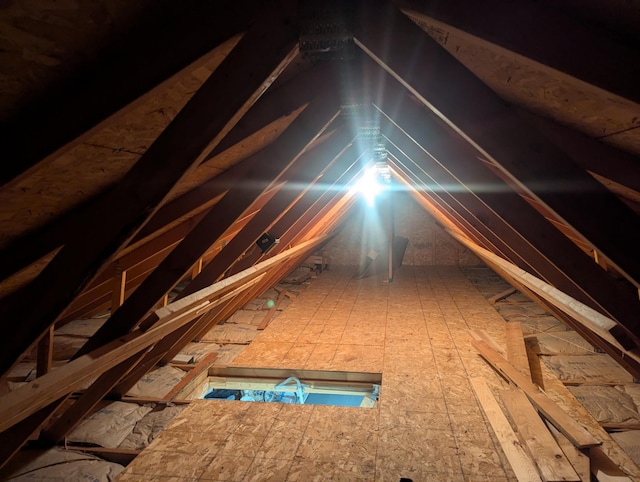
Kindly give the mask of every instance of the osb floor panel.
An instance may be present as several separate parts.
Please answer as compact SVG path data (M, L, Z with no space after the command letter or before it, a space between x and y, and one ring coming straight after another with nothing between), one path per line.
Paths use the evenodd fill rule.
M383 374L380 401L375 409L204 400L193 403L121 474L120 481L164 481L169 482L207 480L257 481L362 480L399 481L402 476L418 481L511 481L516 480L483 415L468 380L470 376L484 375L492 387L503 383L475 353L467 330L484 328L500 343L504 343L504 320L456 267L402 267L390 285L377 276L362 280L351 279L355 269L335 268L324 272L234 360L233 366L298 368L328 370L378 372Z

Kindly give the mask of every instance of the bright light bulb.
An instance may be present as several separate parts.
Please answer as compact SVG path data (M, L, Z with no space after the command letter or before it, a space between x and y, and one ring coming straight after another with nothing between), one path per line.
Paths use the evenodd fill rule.
M355 188L356 191L362 194L368 206L373 207L375 198L382 190L381 184L378 181L375 167L370 169L366 170L362 178L356 183Z

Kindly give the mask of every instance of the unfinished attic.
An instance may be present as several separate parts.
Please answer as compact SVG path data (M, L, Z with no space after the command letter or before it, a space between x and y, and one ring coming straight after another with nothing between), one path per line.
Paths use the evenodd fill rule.
M0 321L0 480L196 481L201 480L553 481L640 480L640 216L640 3L561 0L413 1L185 0L181 2L107 0L7 1L0 2L0 115L3 158L0 183Z

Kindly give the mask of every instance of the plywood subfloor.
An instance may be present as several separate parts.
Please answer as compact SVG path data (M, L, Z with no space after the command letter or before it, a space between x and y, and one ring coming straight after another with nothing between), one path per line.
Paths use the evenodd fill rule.
M338 267L324 272L233 361L233 366L303 368L308 369L377 372L383 373L380 401L375 409L214 401L193 402L156 441L130 464L119 480L125 481L266 480L274 481L323 480L365 480L398 481L402 476L418 481L506 481L516 480L481 411L469 383L469 376L484 376L493 388L504 384L478 356L470 343L469 329L485 329L504 347L504 320L456 267L402 267L391 284L378 277L361 280L350 279L356 270Z

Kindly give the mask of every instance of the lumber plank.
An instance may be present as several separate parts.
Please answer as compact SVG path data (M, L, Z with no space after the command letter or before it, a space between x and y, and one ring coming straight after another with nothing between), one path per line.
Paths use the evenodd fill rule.
M512 364L526 377L530 380L532 379L526 347L524 343L524 339L520 322L510 322L505 325L507 348L507 360Z
M595 447L590 450L590 466L591 472L599 482L630 482L636 479L631 479L628 475L607 456L602 449Z
M516 435L497 402L491 391L483 378L479 377L474 377L469 380L476 395L511 466L518 480L522 482L542 481L533 462L520 443Z
M545 423L550 432L569 461L579 477L581 482L591 482L590 471L590 458L578 449L560 432L549 422L545 420Z
M517 291L515 288L512 287L499 293L487 299L488 302L493 305L494 304L503 299L506 298Z
M520 389L513 388L501 391L500 395L509 415L522 439L532 459L538 468L544 481L580 481L579 477L527 397Z
M539 411L579 448L594 447L602 443L593 436L580 424L574 420L540 389L524 376L512 365L482 341L472 340L472 344L476 347L485 360L489 362L495 369L524 391L529 399Z
M483 341L489 346L496 352L500 354L503 358L507 358L507 353L502 346L495 341L485 330L476 329L472 329L468 331L474 340Z
M68 433L76 427L83 419L75 414L91 414L101 400L93 397L86 396L87 390L78 397L78 399L60 417L48 426L43 429L39 437L39 441L51 445L56 443L64 438L64 434ZM107 389L112 387L117 383L119 379L113 376L112 371L106 371L99 375L94 384L98 385ZM144 356L146 349L142 349L117 365L126 368L137 362Z

